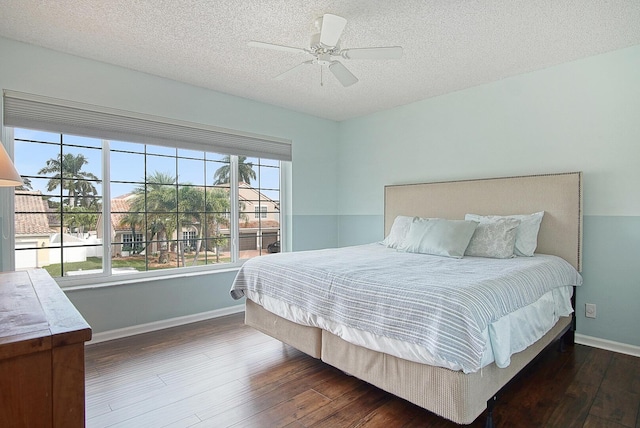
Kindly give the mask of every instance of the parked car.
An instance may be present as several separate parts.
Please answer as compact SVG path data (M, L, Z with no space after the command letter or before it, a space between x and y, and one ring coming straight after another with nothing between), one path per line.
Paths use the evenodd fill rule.
M268 253L279 253L280 251L280 241L276 241L268 245L267 248Z

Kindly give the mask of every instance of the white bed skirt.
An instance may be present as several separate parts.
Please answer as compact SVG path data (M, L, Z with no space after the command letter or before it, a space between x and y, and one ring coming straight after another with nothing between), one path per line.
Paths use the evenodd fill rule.
M495 362L500 369L509 366L512 355L525 349L545 335L557 322L559 318L569 316L573 311L570 300L573 292L573 287L568 286L552 290L544 295L536 302L503 317L488 326L483 332L486 343L482 359L481 368ZM463 369L454 362L439 359L422 346L386 337L379 336L369 332L347 327L338 323L312 315L296 307L248 290L247 297L270 312L299 325L319 328L327 331L349 343L409 361L456 370Z

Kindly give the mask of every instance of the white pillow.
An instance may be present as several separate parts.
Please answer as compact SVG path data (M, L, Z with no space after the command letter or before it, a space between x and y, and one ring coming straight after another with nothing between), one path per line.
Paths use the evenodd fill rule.
M488 220L483 218L476 229L465 252L465 255L472 256L494 258L504 259L509 258L514 256L514 247L516 239L517 229L522 221L512 218L503 218L496 220Z
M410 228L403 242L397 249L402 251L427 254L457 258L462 258L472 236L478 224L476 221L433 219L415 218L411 224Z
M516 239L514 249L514 254L518 256L525 256L529 257L533 256L537 245L537 238L541 222L544 215L544 211L526 215L492 216L482 216L474 214L466 214L464 219L477 221L481 221L481 219L492 220L497 220L501 218L511 218L520 220L520 224L517 229L516 234Z
M408 232L414 217L406 216L398 216L395 218L388 236L382 241L382 244L390 248L396 249L403 241Z

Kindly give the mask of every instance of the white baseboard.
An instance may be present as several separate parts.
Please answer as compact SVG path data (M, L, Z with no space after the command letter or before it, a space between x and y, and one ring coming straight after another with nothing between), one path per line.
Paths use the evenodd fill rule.
M94 334L91 340L87 344L89 345L107 341L131 336L135 335L164 329L210 319L220 317L237 313L244 312L245 307L243 304L230 307L191 315L184 316L148 323L107 331Z
M589 346L629 355L640 357L640 346L631 345L593 337L575 333L575 343Z

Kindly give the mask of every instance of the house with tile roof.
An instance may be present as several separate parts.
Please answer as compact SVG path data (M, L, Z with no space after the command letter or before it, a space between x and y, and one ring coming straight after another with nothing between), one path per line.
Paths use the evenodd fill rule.
M135 245L136 242L142 242L144 239L143 235L145 230L139 225L134 232L131 227L126 221L126 217L130 209L131 202L137 196L131 193L111 198L111 207L110 224L112 248L112 253L117 256L121 256L126 244ZM97 236L101 239L103 232L103 216L99 215L97 223Z
M268 245L280 240L280 204L246 183L239 183L239 199L243 213L239 223L240 232L239 237L239 251L245 251L266 250ZM126 220L132 201L137 196L133 194L125 194L111 199L110 229L113 246L113 255L126 255L126 250L138 242L142 243L145 239L143 228L138 225L134 231ZM185 226L180 232L180 238L177 230L170 239L175 240L181 239L186 242L188 247L195 247L197 228L193 226ZM103 234L102 216L98 216L97 235L99 239ZM229 228L222 228L219 232L223 235L229 235ZM229 251L228 241L221 249L221 251ZM151 253L157 251L155 242L150 249Z
M15 259L16 269L23 269L46 266L60 263L63 257L66 262L85 262L88 256L101 256L100 241L94 236L87 237L72 235L60 223L60 216L49 205L40 191L16 190L14 199L15 215ZM61 246L65 248L61 252Z
M269 245L280 240L280 203L268 197L249 184L242 182L239 185L239 200L242 205L242 210L245 214L240 218L239 227L240 231L239 238L239 250L243 251L260 250L258 249L266 250Z
M49 258L51 237L61 230L52 227L55 217L49 208L40 191L17 191L15 193L15 227L16 269L37 267L41 267L50 264Z

